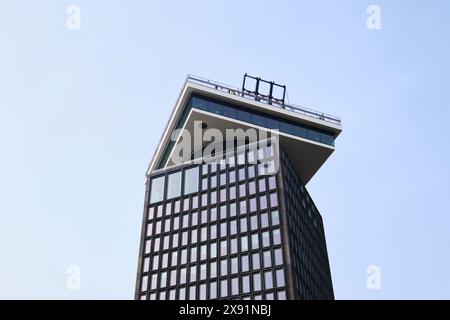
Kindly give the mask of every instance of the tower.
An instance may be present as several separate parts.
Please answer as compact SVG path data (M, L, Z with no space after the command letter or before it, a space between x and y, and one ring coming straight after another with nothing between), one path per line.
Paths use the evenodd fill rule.
M135 298L155 300L234 299L254 300L273 299L334 299L322 218L305 186L333 152L335 140L342 130L340 118L285 103L285 86L246 75L241 89L193 76L188 76L146 174L146 188L136 284Z

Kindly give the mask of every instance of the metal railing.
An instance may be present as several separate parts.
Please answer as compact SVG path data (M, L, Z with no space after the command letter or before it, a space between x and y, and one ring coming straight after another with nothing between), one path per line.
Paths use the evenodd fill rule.
M250 100L254 100L284 109L285 110L304 115L317 119L329 122L341 126L341 120L339 117L317 111L312 109L297 105L291 105L284 103L280 103L276 100L269 100L266 96L254 94L228 85L201 77L193 75L188 75L186 81L197 84L230 94L246 98Z

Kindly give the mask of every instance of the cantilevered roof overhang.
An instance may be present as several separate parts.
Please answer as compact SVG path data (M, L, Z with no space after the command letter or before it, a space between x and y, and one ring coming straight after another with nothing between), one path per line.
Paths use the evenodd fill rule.
M179 141L171 142L172 132L176 129L186 129L194 133L194 121L201 121L207 124L209 128L216 128L223 132L225 137L225 129L243 129L254 128L262 130L268 129L254 124L195 108L189 108L188 103L190 98L193 94L204 97L210 98L243 108L251 112L256 112L286 120L290 122L328 132L336 138L342 132L342 127L338 118L304 108L295 107L287 105L281 106L272 105L243 96L240 90L214 82L196 77L188 76L162 136L159 144L147 171L148 176L155 170L178 164L171 161L171 155L174 145ZM327 144L283 132L279 132L280 143L295 166L298 173L306 185L309 181L334 151L334 145ZM192 140L191 145L195 145Z

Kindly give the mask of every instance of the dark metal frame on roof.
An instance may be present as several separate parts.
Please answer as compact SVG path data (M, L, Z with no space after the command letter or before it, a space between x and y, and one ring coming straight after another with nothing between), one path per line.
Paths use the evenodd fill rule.
M249 75L245 73L243 78L242 91L243 94L252 94L255 96L255 100L260 101L262 97L262 99L266 100L268 104L272 105L273 101L279 104L284 108L285 103L286 89L286 85L282 85L278 84L273 81L269 81L265 80L260 77L256 77ZM273 91L274 87L283 88L283 93L282 98L275 98L273 95ZM247 78L255 80L255 87L253 91L246 89L246 82ZM269 84L269 94L267 95L260 92L260 83L264 83Z

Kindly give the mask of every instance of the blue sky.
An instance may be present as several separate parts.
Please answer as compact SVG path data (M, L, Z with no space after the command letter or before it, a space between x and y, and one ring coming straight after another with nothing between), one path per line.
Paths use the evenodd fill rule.
M287 84L290 101L343 117L344 131L336 142L336 152L307 186L324 219L335 293L337 299L450 299L450 199L450 127L449 123L450 43L449 2L445 1L349 1L151 1L42 1L5 0L0 3L0 253L0 298L129 299L133 297L144 189L144 173L186 76L190 73L238 86L245 72ZM77 3L81 9L81 31L69 31L66 27L66 6ZM77 264L81 271L81 290L67 290L66 267ZM381 8L381 30L368 30L366 9L373 3ZM366 286L368 265L378 265L381 269L381 290L369 290Z

